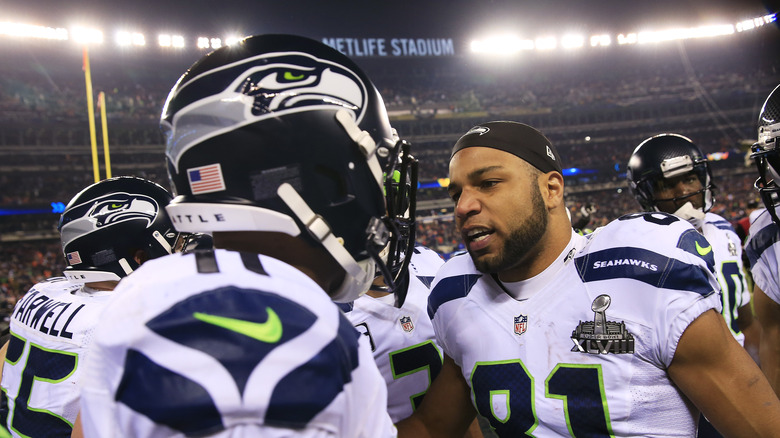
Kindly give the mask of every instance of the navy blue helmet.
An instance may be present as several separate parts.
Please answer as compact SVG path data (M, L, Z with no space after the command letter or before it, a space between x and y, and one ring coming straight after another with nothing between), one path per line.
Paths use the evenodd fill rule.
M634 149L627 166L627 178L630 191L645 211L659 211L657 204L661 201L676 201L676 199L659 199L656 194L657 181L664 178L671 178L691 172L695 174L701 184L702 189L695 193L686 195L685 199L694 196L702 196L701 209L701 214L705 213L712 208L714 201L714 186L708 162L699 147L686 137L676 134L667 133L654 136L645 140Z
M760 111L758 123L758 140L752 147L751 157L757 165L759 176L755 183L755 187L759 192L762 200L776 224L780 224L775 208L778 204L778 197L780 193L780 155L778 150L780 135L780 84L769 95Z
M64 275L72 281L79 283L103 281L117 281L129 274L139 266L136 256L143 260L158 257L172 253L179 235L166 213L165 206L172 198L168 191L156 183L136 177L123 176L104 180L88 186L72 198L61 215L58 227L67 264Z
M176 197L167 209L178 231L201 233L225 231L271 231L297 236L325 248L348 274L342 287L331 295L335 301L350 301L366 291L377 272L385 274L391 285L407 250L414 245L403 243L413 225L413 212L397 208L411 203L389 198L409 195L407 181L392 182L397 169L404 179L412 177L413 158L392 129L381 96L366 74L345 55L315 40L291 35L261 35L249 37L234 45L221 47L195 63L179 80L168 96L161 118L161 128L166 139L166 155L169 174ZM391 182L397 189L383 190Z

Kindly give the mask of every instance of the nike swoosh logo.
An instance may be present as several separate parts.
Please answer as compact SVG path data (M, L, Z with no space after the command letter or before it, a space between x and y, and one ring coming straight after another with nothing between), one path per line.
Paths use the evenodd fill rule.
M266 307L267 322L261 323L207 314L198 312L192 313L195 318L206 323L226 329L252 338L267 343L275 343L279 341L282 335L282 326L280 318L270 307Z
M712 246L710 245L704 248L702 248L699 244L699 242L695 242L696 249L699 255L704 256L708 255L712 250Z

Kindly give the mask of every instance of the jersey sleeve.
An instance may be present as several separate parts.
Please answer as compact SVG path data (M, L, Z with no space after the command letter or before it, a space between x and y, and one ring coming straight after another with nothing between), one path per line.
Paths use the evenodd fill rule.
M626 278L632 279L634 284L626 283L626 288L637 288L637 313L640 322L652 330L654 339L649 357L659 368L667 368L671 363L680 338L691 322L710 309L721 311L720 287L715 271L715 264L711 243L687 222L674 216L661 213L644 213L624 216L606 227L608 240L597 237L593 239L593 244L615 248L628 248L649 265L650 269L627 270Z

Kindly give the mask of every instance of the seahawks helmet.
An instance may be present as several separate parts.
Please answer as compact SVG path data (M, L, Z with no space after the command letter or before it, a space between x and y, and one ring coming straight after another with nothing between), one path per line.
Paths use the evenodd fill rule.
M778 150L780 134L780 84L769 95L760 111L758 123L758 140L752 147L751 157L757 165L759 177L755 182L755 187L759 192L763 202L776 224L780 224L775 208L778 204L778 197L780 193L780 155Z
M330 293L334 301L350 301L367 291L377 268L393 287L400 258L398 248L411 251L413 245L398 243L405 236L399 225L410 218L391 206L405 204L397 200L386 201L385 197L405 196L405 190L383 190L395 173L395 167L407 168L413 159L391 128L381 95L362 70L343 54L315 40L291 35L258 35L221 48L198 60L178 81L167 98L161 118L161 128L166 139L166 154L169 174L176 196L167 209L177 230L186 232L255 231L279 232L298 237L325 248L347 273L343 286ZM412 172L401 171L404 178Z
M169 192L156 183L136 177L123 176L104 180L88 186L71 199L61 216L58 228L67 265L63 274L72 281L82 283L113 280L118 281L138 268L139 264L135 259L139 250L145 251L143 258L155 258L172 253L178 236L164 208L171 199Z
M657 204L661 201L670 201L679 202L697 195L702 197L700 209L695 209L688 202L681 207L674 214L692 222L698 226L704 215L713 207L715 186L712 182L712 175L706 158L698 147L688 138L681 135L668 133L658 135L648 138L635 148L629 160L627 168L627 178L630 191L645 211L660 211ZM657 198L655 191L660 179L681 176L692 171L701 183L702 189L696 192L681 197L664 199Z

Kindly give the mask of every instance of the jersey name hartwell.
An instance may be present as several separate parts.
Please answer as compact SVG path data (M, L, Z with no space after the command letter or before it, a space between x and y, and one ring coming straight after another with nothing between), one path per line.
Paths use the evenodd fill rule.
M24 298L17 307L13 317L22 324L26 325L43 333L64 338L72 339L73 333L66 330L75 316L84 307L84 303L74 309L70 308L73 303L57 301L39 293L39 291L35 291Z

